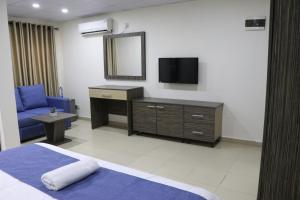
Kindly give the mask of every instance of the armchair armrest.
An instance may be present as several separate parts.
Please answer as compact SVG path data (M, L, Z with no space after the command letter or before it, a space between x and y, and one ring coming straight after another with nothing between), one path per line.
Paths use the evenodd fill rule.
M68 98L54 97L47 97L47 101L49 106L52 107L54 107L59 108L64 110L64 112L69 113L70 113L70 100Z

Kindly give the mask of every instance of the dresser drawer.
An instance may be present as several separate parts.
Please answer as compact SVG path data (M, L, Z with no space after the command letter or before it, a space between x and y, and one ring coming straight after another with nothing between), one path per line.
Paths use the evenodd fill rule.
M200 123L198 122L207 123L214 123L215 119L215 109L205 108L201 107L185 106L184 109L184 121L187 123Z
M92 98L97 98L110 99L123 100L127 100L127 93L126 91L114 90L109 90L93 89L89 89L89 96Z
M184 126L184 138L188 139L197 140L203 141L212 142L215 140L214 135L214 126L209 124L201 124L189 123L185 123Z

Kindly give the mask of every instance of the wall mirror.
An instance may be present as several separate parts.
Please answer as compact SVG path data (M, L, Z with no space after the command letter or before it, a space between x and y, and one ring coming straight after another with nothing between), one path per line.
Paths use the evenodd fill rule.
M131 80L146 80L146 73L145 40L145 32L137 32L133 33L129 33L110 35L106 35L103 37L104 53L104 62L105 78L108 79Z

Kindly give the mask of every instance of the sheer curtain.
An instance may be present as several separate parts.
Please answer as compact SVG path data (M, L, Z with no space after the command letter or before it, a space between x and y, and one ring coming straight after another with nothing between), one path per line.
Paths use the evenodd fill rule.
M28 23L11 21L9 24L11 43L14 80L16 86L20 86L38 84L44 84L45 86L46 93L51 96L55 96L58 95L58 80L55 47L54 27L45 25L40 25Z

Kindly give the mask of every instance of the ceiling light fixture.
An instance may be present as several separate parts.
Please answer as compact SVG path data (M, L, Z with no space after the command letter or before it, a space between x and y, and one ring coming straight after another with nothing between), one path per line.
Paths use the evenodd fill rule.
M66 8L64 8L60 11L63 11L61 12L65 14L69 12L70 11Z
M33 3L32 6L34 8L40 8L40 4L36 3Z

